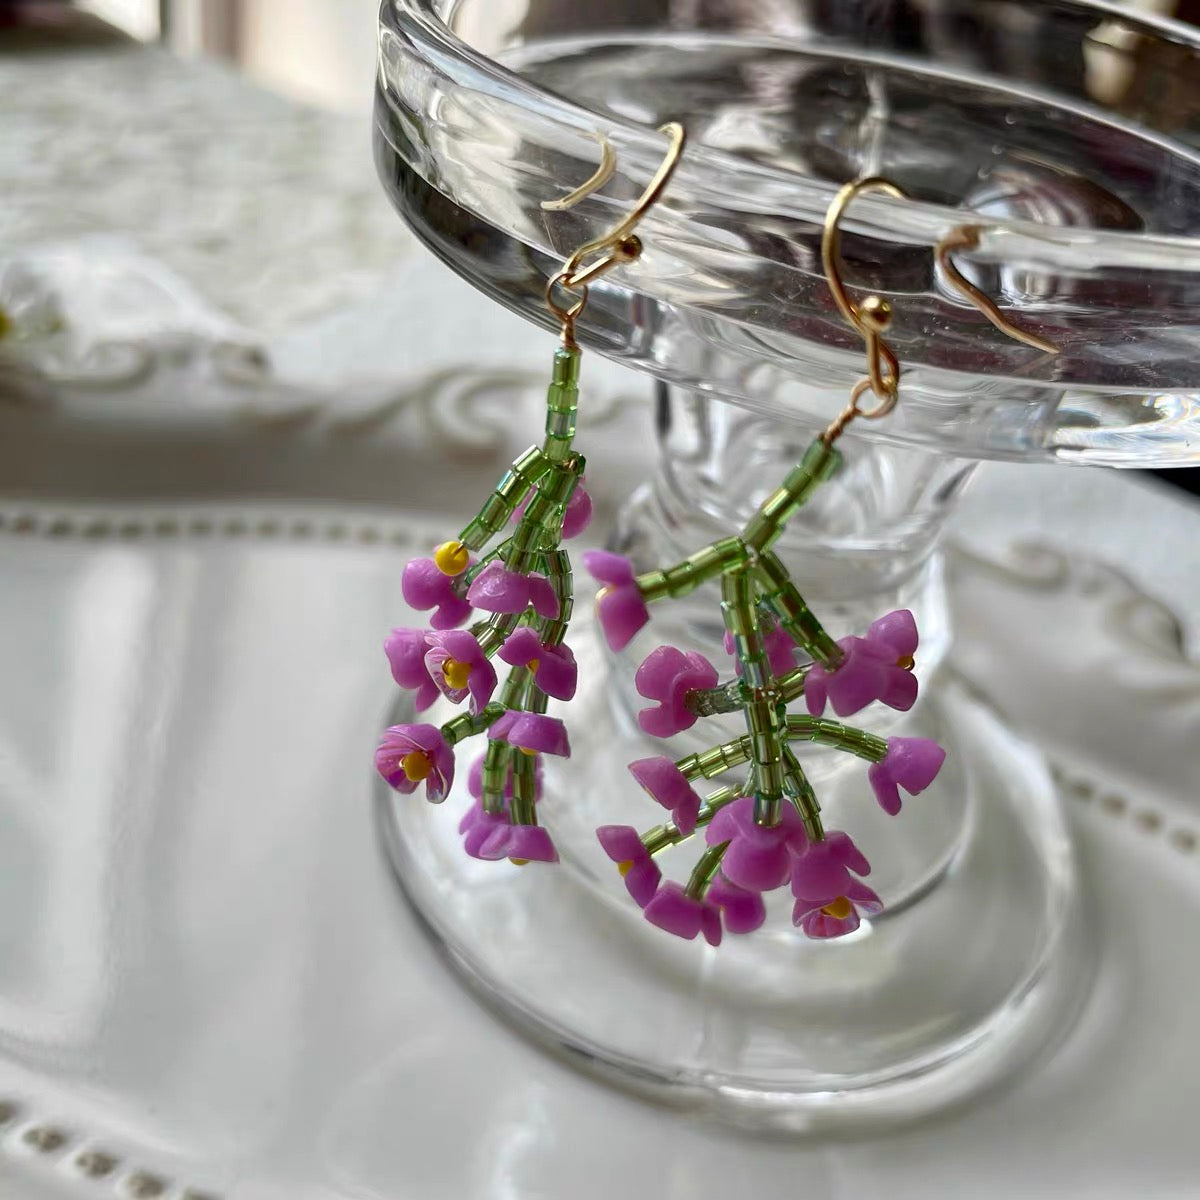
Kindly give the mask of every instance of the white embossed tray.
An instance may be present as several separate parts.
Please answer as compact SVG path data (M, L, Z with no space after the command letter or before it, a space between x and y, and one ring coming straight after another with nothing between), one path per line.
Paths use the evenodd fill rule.
M949 1120L880 1140L815 1145L745 1138L605 1088L546 1057L482 1010L446 972L399 901L374 838L369 757L391 690L378 648L382 630L404 617L397 580L403 559L439 532L379 513L313 506L75 506L0 503L0 1048L0 1194L7 1200L117 1196L236 1200L411 1200L710 1195L866 1197L1191 1196L1200 1164L1192 1104L1200 1057L1192 1022L1200 953L1189 931L1200 914L1200 818L1192 794L1200 719L1200 669L1185 658L1168 611L1110 570L1048 546L1001 561L954 555L952 577L961 634L958 665L1005 709L1042 720L1072 809L1104 951L1094 993L1067 1043L1015 1088Z

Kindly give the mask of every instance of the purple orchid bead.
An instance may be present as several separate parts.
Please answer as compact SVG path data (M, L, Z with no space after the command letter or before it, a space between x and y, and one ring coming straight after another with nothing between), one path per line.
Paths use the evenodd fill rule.
M428 675L446 698L457 704L470 695L469 711L475 716L487 705L497 685L497 675L474 634L463 629L428 634L428 647L424 660Z
M507 711L488 728L488 738L505 741L523 751L543 753L564 757L570 757L569 739L563 721L546 715L519 711Z
M706 940L714 947L720 944L722 936L720 911L715 904L690 897L682 886L674 882L667 882L661 886L644 908L644 915L651 923L681 938L692 940L702 931Z
M765 922L766 908L761 892L739 888L720 873L709 888L706 900L720 910L725 929L732 934L746 934L754 931Z
M648 608L637 584L632 565L626 557L606 551L589 551L582 556L583 564L596 580L604 585L597 596L597 612L608 644L615 652L624 649L636 634L649 620Z
M870 874L870 864L848 835L842 831L829 830L821 841L810 841L803 852L792 857L792 892L798 898L828 901L842 893L852 879L851 873L862 876Z
M743 797L721 808L706 830L706 840L709 846L730 843L721 862L721 871L729 882L745 890L762 893L780 887L789 879L793 854L802 854L809 845L802 819L789 802L783 804L780 824L772 827L759 826L754 820L754 797Z
M454 753L438 727L427 724L404 724L387 728L375 755L376 770L397 791L407 794L414 792L421 781L425 782L427 799L433 802L444 801L453 783L455 764Z
M797 646L789 634L777 625L762 635L770 672L777 677L787 674L797 666L796 659ZM724 640L724 651L731 656L736 652L732 633L726 632ZM736 661L735 669L738 675L742 675L742 666L740 661Z
M535 573L523 574L509 569L497 560L488 564L472 582L467 592L467 600L475 607L495 613L510 614L522 614L531 604L538 615L550 620L559 616L559 601L553 587L545 576Z
M629 770L639 784L651 797L670 811L675 824L681 833L688 835L694 831L702 799L673 761L665 756L658 756L629 763Z
M685 652L671 646L660 646L649 654L639 667L635 677L636 690L645 698L658 701L658 705L638 711L638 722L644 731L653 736L668 738L692 726L698 718L685 702L688 691L715 687L719 678L716 668L700 653Z
M868 768L868 779L880 805L889 815L895 815L901 810L900 786L911 795L917 795L933 782L945 760L946 752L936 741L925 738L894 737L887 740L887 753L883 759Z
M497 654L503 661L513 666L532 665L534 680L538 687L548 695L563 701L571 700L576 692L578 670L574 654L567 645L548 645L540 640L532 628L524 626L511 633Z
M608 825L596 829L597 837L608 857L617 864L628 892L640 908L645 908L658 889L661 879L661 872L636 830L628 825Z
M482 776L485 755L481 754L473 761L468 774L468 792L476 800L482 800ZM535 765L533 797L535 803L541 799L543 778L542 760L540 756L535 755ZM513 798L513 775L511 767L508 772L504 796L506 803Z
M439 694L438 686L432 678L425 664L425 654L428 648L429 632L421 629L395 628L384 642L384 649L390 665L393 678L400 687L415 692L414 703L416 711L420 712L429 707Z
M570 540L584 532L590 523L593 513L593 504L591 498L581 480L573 490L564 515L562 530L563 540ZM522 518L532 498L532 494L514 510L512 520L517 523Z
M487 857L482 853L482 848L494 832L509 826L508 805L506 800L503 813L493 814L485 812L480 801L476 799L460 822L458 828L464 839L464 850L469 856L479 859Z
M810 900L797 900L793 907L793 921L809 938L824 939L840 937L859 929L861 916L873 916L882 911L883 906L878 896L870 888L858 881L852 880L843 894L824 906Z
M443 573L432 558L419 558L411 561L404 568L401 584L404 599L413 608L420 611L435 609L430 621L434 629L442 630L457 627L471 616L471 604L457 593L455 579Z
M837 715L842 717L856 713L876 699L901 712L910 709L917 699L918 683L912 671L913 660L918 644L918 631L912 613L907 610L896 610L874 621L863 638L847 637L838 642L845 659L832 673L815 663L806 679L804 693L808 710L813 715L823 714L827 699Z
M518 865L533 861L552 863L559 860L551 835L543 827L523 824L514 825L506 823L503 827L495 828L480 847L478 857L490 860L508 858Z

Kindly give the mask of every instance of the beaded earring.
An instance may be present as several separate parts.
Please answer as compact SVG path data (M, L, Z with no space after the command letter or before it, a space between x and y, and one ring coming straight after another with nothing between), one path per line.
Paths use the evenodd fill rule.
M456 538L437 547L432 557L413 560L403 570L402 589L406 602L416 610L432 610L431 629L395 628L384 644L395 682L414 693L418 713L442 696L469 709L439 726L412 722L388 728L374 758L377 770L394 789L411 794L423 783L428 801L444 801L454 781L455 745L485 733L488 747L470 770L469 789L475 801L460 826L466 852L479 859L556 862L554 840L537 821L541 755L570 756L569 734L562 720L547 714L549 698L570 701L576 690L577 664L566 639L574 601L570 558L561 543L583 532L591 516L591 502L581 482L586 460L574 449L580 361L575 325L587 302L589 284L611 269L638 259L643 247L634 230L665 189L681 156L686 134L677 123L662 128L671 140L667 156L632 210L615 228L578 248L546 287L546 304L561 326L561 344L555 352L546 402L545 439L516 459L484 505ZM566 209L601 186L612 175L616 160L604 142L601 167L583 186L545 208ZM467 629L460 629L476 609L489 615ZM508 666L507 678L500 684L493 658ZM515 520L515 530L505 539L500 534Z

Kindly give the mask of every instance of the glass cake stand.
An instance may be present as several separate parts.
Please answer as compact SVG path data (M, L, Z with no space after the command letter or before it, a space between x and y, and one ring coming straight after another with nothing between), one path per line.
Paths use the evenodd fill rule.
M890 821L873 804L860 776L818 756L806 763L827 812L864 847L887 910L849 938L814 944L791 928L783 897L762 930L712 949L666 936L643 921L593 836L600 823L654 824L657 811L627 776L626 762L658 752L636 732L632 672L646 651L662 641L719 655L720 621L713 591L662 608L626 653L612 657L589 629L573 629L582 689L566 714L576 756L549 771L540 813L563 857L559 868L476 862L464 856L455 827L466 798L438 808L380 789L383 837L403 890L453 964L497 1012L591 1068L631 1085L760 1129L831 1130L908 1119L976 1094L1043 1054L1076 1013L1089 982L1089 941L1070 838L1041 759L941 665L949 643L938 539L974 464L986 458L1155 467L1200 460L1200 42L1194 32L1105 4L1011 0L385 0L381 12L375 144L379 172L401 216L451 268L508 307L549 328L543 286L574 247L614 225L665 153L660 123L681 120L690 142L666 195L640 227L645 255L593 287L580 341L655 377L661 469L625 506L615 544L641 570L668 563L737 528L841 406L863 367L862 345L837 312L819 265L824 212L843 181L883 174L914 199L863 196L848 213L842 238L847 282L889 297L896 313L889 337L904 366L900 405L888 420L853 429L843 470L794 521L778 551L835 637L899 606L918 614L923 701L909 715L869 711L860 722L877 732L930 733L951 751L940 780ZM1017 323L1061 347L1049 355L1007 339L960 299L935 266L934 246L964 221L981 226L978 247L955 260ZM569 213L541 209L592 175L600 134L618 153L615 180Z

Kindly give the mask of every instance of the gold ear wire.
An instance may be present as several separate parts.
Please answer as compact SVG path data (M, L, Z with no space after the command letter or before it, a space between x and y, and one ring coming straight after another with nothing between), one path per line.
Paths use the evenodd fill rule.
M601 146L601 162L597 170L587 181L565 196L559 199L542 201L540 207L546 211L567 211L604 186L614 175L617 163L615 150L607 137L600 133L594 133Z
M841 313L863 338L866 345L868 376L856 382L846 406L820 437L830 446L855 418L876 419L888 415L897 404L900 369L898 358L882 336L893 316L889 301L876 294L868 295L857 305L852 301L843 281L840 251L840 223L849 204L863 192L879 191L898 199L907 199L905 193L890 181L878 176L858 180L841 187L826 213L821 242L822 264L828 286ZM981 226L967 224L955 228L935 247L935 258L954 288L975 306L997 329L1018 341L1047 353L1058 353L1059 346L1021 328L1004 317L995 303L961 274L950 257L954 251L978 248ZM869 389L879 401L872 409L859 409L859 402Z
M858 307L852 302L842 279L842 262L840 252L840 222L848 205L861 193L878 190L898 199L907 198L901 189L882 177L869 177L849 183L840 189L826 214L821 241L822 264L828 286L842 315L860 334L866 343L869 385L880 401L878 408L858 415L875 417L886 415L894 407L898 390L899 374L899 359L883 339L882 334L890 322L892 314L891 305L882 297L870 294Z
M671 139L667 153L655 174L628 214L608 232L578 247L561 269L547 284L545 294L547 307L561 323L563 344L574 345L574 324L587 302L588 284L614 267L634 261L642 252L642 244L633 231L661 196L681 159L686 139L684 127L675 121L659 127ZM606 138L601 137L602 159L600 166L590 179L566 197L543 204L543 208L568 209L603 186L615 171L616 155ZM571 305L565 307L556 300L554 294L556 287L575 293L577 297ZM601 256L585 267L585 261L595 255Z
M1004 317L996 304L983 292L963 276L950 257L955 250L972 250L978 248L981 227L977 225L963 225L955 228L938 243L935 252L936 261L954 288L979 310L993 326L1008 336L1025 344L1048 353L1057 354L1060 349L1055 343L1024 330Z

